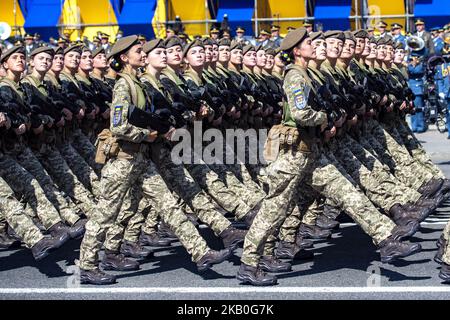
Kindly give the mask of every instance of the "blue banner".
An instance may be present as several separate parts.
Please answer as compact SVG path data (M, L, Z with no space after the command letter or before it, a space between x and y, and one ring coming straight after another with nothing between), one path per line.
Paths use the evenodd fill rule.
M450 22L450 5L449 0L416 0L414 10L414 14L416 18L423 18L428 28L437 27L441 27Z
M24 27L27 33L39 33L44 40L48 40L48 38L53 37L57 38L59 35L57 28L58 22L61 15L61 0L32 0L27 3L27 13L25 21Z
M252 20L254 13L254 0L242 0L238 1L232 0L220 0L217 15L217 20L220 24L222 22L224 14L228 14L229 25L234 36L235 30L239 26L243 27L246 31L246 35L250 35L253 34L252 29L253 24Z
M123 31L125 35L138 34L144 34L148 38L154 37L153 29L151 23L153 19L156 8L157 0L126 0L122 10L120 16L118 16L118 22L120 27Z
M314 12L314 18L315 16L314 24L321 23L324 31L327 30L332 30L336 29L341 30L345 30L350 29L350 22L349 17L351 13L352 4L352 0L317 0Z

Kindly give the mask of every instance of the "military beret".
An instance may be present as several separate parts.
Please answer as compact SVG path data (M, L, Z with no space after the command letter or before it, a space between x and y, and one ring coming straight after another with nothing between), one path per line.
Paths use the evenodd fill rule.
M356 38L368 38L368 32L366 30L362 29L354 31L353 32L353 36Z
M401 49L405 49L405 45L401 42L396 42L394 46L394 49L398 50Z
M68 54L69 52L73 51L77 52L81 54L82 50L82 46L80 45L74 45L70 46L64 50L64 55Z
M326 39L331 38L335 38L342 41L345 41L345 36L343 32L338 30L329 30L324 33L324 38Z
M388 45L391 41L391 39L389 37L385 36L386 37L381 37L376 40L376 42L377 46L386 45Z
M219 40L218 45L221 46L226 46L230 47L231 45L231 40L226 38L223 38Z
M271 47L267 47L269 48L266 48L265 53L266 51L266 55L276 56L277 53L275 48Z
M181 40L176 35L165 40L164 43L165 48L168 49L175 46L179 46L182 47L182 45Z
M90 52L92 53L91 49L87 46L83 45L80 45L81 47L82 52Z
M255 51L257 52L261 50L263 50L264 52L265 49L263 45L262 44L258 44L260 45L255 46Z
M186 56L189 50L194 47L199 47L204 48L203 42L202 41L197 39L191 42L185 46L183 51L183 55Z
M111 57L116 56L128 50L139 42L138 36L134 35L130 36L129 36L121 38L115 43L109 55Z
M22 46L15 46L3 52L0 58L0 63L2 63L6 61L12 54L16 53L20 53L25 54L25 48Z
M100 47L92 51L92 58L94 58L98 55L102 53L103 54L107 53L106 52L104 48Z
M370 37L369 39L369 43L377 44L377 38L373 37Z
M64 55L64 50L60 47L56 47L58 48L54 48L54 53L55 51L54 55Z
M190 41L190 39L186 33L179 33L178 36L180 39L189 39Z
M391 30L400 29L404 27L400 24L398 23L395 23L391 24Z
M165 48L164 43L165 42L161 39L153 39L153 40L146 42L143 46L143 51L147 54L154 50L158 48Z
M237 49L239 50L243 50L242 44L238 41L232 41L230 45L230 51Z
M39 47L33 50L30 55L31 58L40 53L47 53L51 55L52 56L54 56L55 52L52 47L42 46L44 47Z
M346 31L344 32L345 40L350 40L356 43L356 40L352 32L350 31Z
M205 37L201 39L202 42L204 46L211 46L215 43L212 42L214 42L211 38L207 37Z
M309 35L312 41L320 39L323 40L324 38L323 33L320 31L316 31L318 32L313 32Z
M242 50L243 50L243 54L245 55L247 53L251 51L256 51L255 47L253 45L249 44L247 45L245 45Z
M281 47L280 45L281 50L285 51L289 51L300 43L309 36L305 28L298 28L288 33L281 43Z

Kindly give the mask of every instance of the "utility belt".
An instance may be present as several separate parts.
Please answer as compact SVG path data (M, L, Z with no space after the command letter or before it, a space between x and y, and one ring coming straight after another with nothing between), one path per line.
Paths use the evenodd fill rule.
M96 148L97 148L96 153L95 161L100 164L104 164L110 159L114 158L121 159L132 160L139 154L149 154L149 145L144 143L135 143L127 141L119 140L115 137L114 137L109 129L104 129L98 136L97 140L95 144Z
M317 138L315 138L315 133L313 133L314 128L299 128L278 124L280 125L275 125L270 129L264 148L264 157L267 162L274 162L278 157L280 150L305 153L311 153L313 150L313 145L317 143Z

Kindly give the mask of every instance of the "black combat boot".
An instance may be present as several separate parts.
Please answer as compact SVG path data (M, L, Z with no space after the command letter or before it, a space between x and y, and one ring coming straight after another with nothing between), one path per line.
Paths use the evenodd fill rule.
M142 232L140 236L140 244L144 246L161 247L167 247L171 246L171 241L168 239L163 238L156 232L149 234Z
M298 233L298 235L302 236L303 238L322 239L326 239L330 237L331 235L331 231L329 230L324 230L314 225L309 225L302 223L299 228Z
M0 235L0 250L15 249L20 248L21 244L21 241L18 240L13 238L6 232L1 232Z
M419 200L414 203L415 206L418 206L426 208L430 211L429 214L430 214L435 211L439 204L433 199L429 199L422 197L420 197Z
M414 234L416 233L420 226L419 222L415 221L403 226L402 225L398 225L393 229L392 234L392 239L400 241L406 239L410 237Z
M408 203L402 206L402 208L407 212L412 212L415 216L419 217L420 221L421 222L425 220L435 209L434 209L427 207Z
M61 239L58 238L44 237L31 248L31 251L35 260L38 261L43 259L62 245L61 243Z
M404 226L409 224L412 223L416 223L420 221L420 217L415 216L404 210L398 205L395 205L390 209L389 214L390 218L398 225Z
M120 251L125 257L129 257L137 259L146 259L150 258L154 256L153 251L142 246L138 243L135 243L124 240L121 246Z
M105 255L102 261L101 265L104 270L130 271L139 269L139 263L133 259L127 258L121 253L105 250Z
M443 195L445 200L446 200L450 198L450 179L443 179L443 184L441 188L441 191Z
M443 281L444 279L444 283L450 283L450 265L443 263L441 266L441 270L440 271L439 276Z
M52 237L58 239L59 242L61 246L65 243L70 239L69 231L69 227L67 226L62 222L59 222L54 225L48 229L48 231Z
M292 267L290 263L281 261L273 256L262 256L260 260L259 265L260 269L264 271L273 273L288 272L292 270Z
M298 234L296 236L296 245L300 247L300 249L303 249L312 248L314 243L313 242L312 240L308 239L306 239L302 236Z
M177 237L166 223L162 222L159 225L158 229L158 233L160 236L161 237L166 239L170 241L178 241L178 237Z
M234 251L230 248L225 248L225 249L218 251L213 250L209 250L196 264L199 272L203 272L212 267L212 265L221 263L231 256L233 252Z
M439 249L439 247L443 246L446 241L446 239L445 239L443 234L441 234L440 238L436 241L436 245Z
M316 225L322 229L329 230L334 230L339 229L339 222L336 221L331 219L328 217L322 214L318 216L316 221Z
M225 248L229 248L236 249L239 245L243 244L247 231L235 228L230 225L227 229L226 229L219 235L222 239Z
M256 286L271 286L277 284L277 278L273 275L266 274L264 271L259 268L247 265L242 263L239 270L237 274L237 279L244 284L250 284Z
M310 251L308 251L304 250L295 243L289 243L284 241L280 241L278 245L278 247L276 251L276 257L279 259L302 260L310 260L314 258L314 254Z
M85 231L85 226L87 222L87 219L79 219L74 225L70 227L68 231L71 238L74 239L79 239L84 235Z
M381 242L379 245L381 260L382 263L389 263L399 258L406 257L416 253L421 250L421 244L411 244L403 243L397 240L394 240L391 236Z
M432 198L441 188L443 184L443 179L436 179L432 178L429 182L422 185L418 190L419 193L428 198Z
M438 250L434 258L434 261L439 264L441 264L443 263L442 258L445 252L445 251L447 244L446 240L444 238L443 242L444 241L438 248Z
M106 285L112 284L116 283L116 276L108 274L104 272L97 268L97 269L92 270L88 270L80 269L80 283L83 284Z

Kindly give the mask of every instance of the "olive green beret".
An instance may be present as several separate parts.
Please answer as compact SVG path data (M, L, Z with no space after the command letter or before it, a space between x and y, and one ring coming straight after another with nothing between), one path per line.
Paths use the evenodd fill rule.
M81 48L82 52L91 52L92 53L91 49L87 46L83 45L82 46Z
M104 54L107 52L101 47L97 48L92 52L92 58L94 58L98 55L102 53L103 54Z
M137 35L131 35L133 36L129 36L121 38L115 43L109 55L111 57L116 56L128 50L133 46L137 44L138 44L139 40Z
M201 39L202 42L204 46L211 46L213 45L213 41L212 39L208 37L205 37Z
M166 49L168 49L175 46L179 46L182 47L182 44L180 39L176 36L172 36L164 41L164 45Z
M153 40L146 42L143 46L143 51L147 54L154 50L158 48L165 48L164 43L165 42L161 39L153 39Z
M396 42L394 45L394 49L398 50L401 49L405 49L405 45L401 42Z
M219 40L218 45L221 46L229 46L230 48L231 44L231 40L226 38L223 38Z
M351 31L346 31L344 32L345 40L350 40L356 43L356 40Z
M339 30L329 30L324 33L324 38L326 39L331 38L335 38L344 42L345 40L345 36L343 32Z
M368 32L366 30L362 29L354 31L353 32L353 36L356 38L368 38Z
M70 46L64 50L64 55L65 55L72 51L75 51L81 54L82 50L82 46L80 45L73 45L71 46Z
M312 41L316 40L321 39L323 40L324 38L323 33L320 31L316 31L318 32L313 32L309 34L310 37Z
M371 37L369 40L369 43L372 43L377 44L377 39L375 37Z
M54 55L64 55L64 50L60 47L56 47L58 48L54 48L54 53L55 51Z
M25 54L25 48L22 46L15 46L11 48L2 53L1 57L0 58L0 63L2 63L6 61L12 54L16 53L20 53Z
M249 52L252 51L256 51L255 47L253 45L249 44L243 47L243 53L244 55Z
M288 33L286 37L283 40L280 47L282 51L288 51L295 47L296 46L309 36L308 35L306 28L298 28Z
M381 37L376 40L376 44L379 46L384 45L392 45L392 39L390 37L386 36L385 37Z
M240 42L236 41L232 41L230 47L230 51L235 50L233 49L243 50L242 44Z
M185 46L183 51L183 55L186 56L186 55L191 48L195 47L199 47L204 48L204 46L202 41L197 39L191 42Z
M30 57L32 58L36 55L40 53L47 53L51 55L52 56L54 56L55 52L52 47L42 46L44 47L39 47L35 49L31 52Z
M257 52L261 50L263 50L263 51L267 48L263 48L265 47L261 44L260 44L256 46L255 47L255 51Z
M276 49L272 47L268 47L267 49L266 47L265 53L266 51L266 55L276 56L277 52L276 54Z

